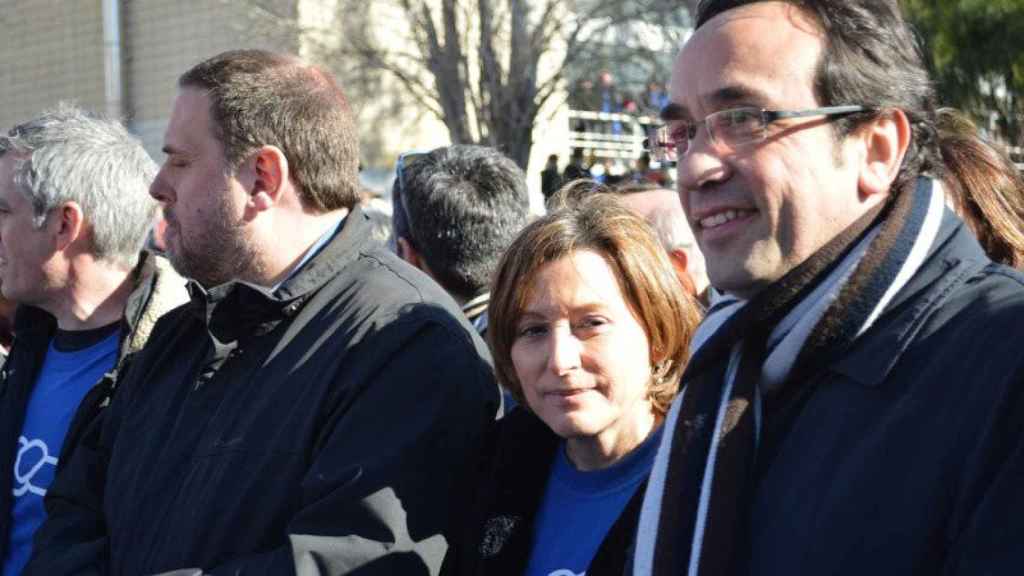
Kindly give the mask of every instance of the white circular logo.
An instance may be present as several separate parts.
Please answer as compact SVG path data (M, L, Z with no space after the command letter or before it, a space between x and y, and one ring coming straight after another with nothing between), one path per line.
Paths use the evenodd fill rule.
M28 492L45 497L46 489L33 485L33 478L47 465L56 466L58 459L50 455L47 445L40 439L27 440L23 435L18 438L19 448L14 468L14 473L16 484L12 494L17 498ZM33 462L26 473L22 474L22 465L23 457L27 462Z

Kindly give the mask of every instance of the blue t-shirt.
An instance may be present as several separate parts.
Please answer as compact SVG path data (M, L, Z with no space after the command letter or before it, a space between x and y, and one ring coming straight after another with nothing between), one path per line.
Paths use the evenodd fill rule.
M662 428L658 427L639 447L610 467L594 471L579 471L569 461L565 454L565 440L560 444L534 526L534 540L525 576L583 576L586 570L608 532L640 485L650 472L659 443Z
M57 461L66 433L77 408L86 394L114 365L117 355L120 330L104 328L105 337L86 347L73 350L59 349L55 344L61 334L50 343L44 362L28 403L14 465L13 500L11 510L11 527L3 567L3 576L14 576L20 573L31 554L33 535L45 518L43 498L54 477Z

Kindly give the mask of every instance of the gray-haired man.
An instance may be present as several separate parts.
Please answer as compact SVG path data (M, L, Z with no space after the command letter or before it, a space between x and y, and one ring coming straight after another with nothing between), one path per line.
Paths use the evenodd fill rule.
M159 314L185 299L184 282L166 263L140 252L157 204L146 194L157 167L135 139L117 122L94 118L75 108L61 106L14 128L0 140L0 279L4 296L20 305L15 322L17 337L0 379L0 536L4 574L19 574L31 551L33 534L44 518L43 499L56 470L58 456L72 451L75 437L112 390L116 373L130 353L140 348Z

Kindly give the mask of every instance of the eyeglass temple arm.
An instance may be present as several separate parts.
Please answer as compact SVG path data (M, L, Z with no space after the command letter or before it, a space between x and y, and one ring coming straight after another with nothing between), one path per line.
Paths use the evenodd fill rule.
M767 110L763 111L766 121L770 122L775 120L789 118L794 118L825 115L828 116L870 111L870 108L859 105L838 105L798 111L775 111Z

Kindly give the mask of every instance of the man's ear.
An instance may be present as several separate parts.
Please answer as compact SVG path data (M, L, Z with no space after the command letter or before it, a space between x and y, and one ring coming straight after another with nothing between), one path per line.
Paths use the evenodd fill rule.
M281 150L274 146L262 146L254 152L250 158L253 168L253 182L248 199L247 205L258 211L266 210L279 202L289 180L289 167L287 159Z
M864 153L861 162L858 184L862 195L867 196L878 194L886 194L897 177L910 142L911 132L909 121L903 110L892 109L883 112L876 118L858 129L854 136L864 147Z
M439 282L439 280L430 269L426 261L413 245L404 237L399 236L396 240L396 249L400 258L401 258L433 279Z
M684 250L676 248L668 253L670 262L675 270L676 275L686 291L693 296L697 296L696 291L696 287L692 277L688 271L688 255Z
M53 210L44 225L50 227L55 235L56 249L61 251L65 250L81 237L87 233L84 217L81 207L75 202L65 202Z
M396 245L398 256L413 266L422 270L423 266L422 259L416 250L408 240L404 237L398 236L396 240Z

